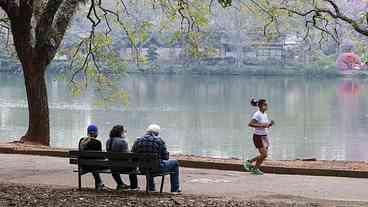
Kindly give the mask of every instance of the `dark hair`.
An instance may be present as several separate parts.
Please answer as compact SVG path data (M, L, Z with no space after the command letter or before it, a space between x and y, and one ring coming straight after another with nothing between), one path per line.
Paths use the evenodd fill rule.
M261 99L257 100L253 98L252 98L250 102L251 105L255 107L260 107L264 104L266 103L266 99Z
M116 125L111 129L110 134L110 138L117 137L122 137L122 135L124 131L125 130L123 125Z

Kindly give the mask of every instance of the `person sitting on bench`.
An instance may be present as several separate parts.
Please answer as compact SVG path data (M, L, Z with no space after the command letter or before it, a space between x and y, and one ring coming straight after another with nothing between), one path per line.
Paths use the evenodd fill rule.
M125 153L129 152L128 143L125 136L126 132L126 131L123 125L115 125L110 132L109 138L106 143L106 151L109 152L125 152ZM119 173L114 173L114 171L118 171L120 169L112 169L112 176L115 181L117 184L116 190L120 191L129 188L129 185L128 185L123 182ZM130 185L130 189L136 189L137 187L137 177L134 173L129 175ZM133 170L131 169L122 169L125 170Z
M79 142L79 151L102 151L102 145L100 141L98 139L97 141L98 131L97 126L93 125L89 125L87 129L87 135L89 136L81 138ZM95 182L95 187L96 191L100 191L102 190L104 186L103 184L100 176L99 173L93 172L92 172ZM88 171L88 168L83 168L82 170L84 171Z
M177 160L169 160L169 154L167 150L166 145L159 135L160 125L152 124L148 126L145 135L137 139L134 144L132 148L132 152L137 153L158 153L160 160L160 172L173 172L170 174L171 192L181 192L179 185L179 165ZM150 176L149 185L149 191L155 191L155 187L154 178Z

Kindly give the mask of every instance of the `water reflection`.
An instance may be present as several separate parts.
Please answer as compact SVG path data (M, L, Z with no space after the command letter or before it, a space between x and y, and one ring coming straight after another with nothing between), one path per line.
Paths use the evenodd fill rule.
M95 96L92 90L77 98L70 97L64 83L50 78L48 81L50 106L52 145L58 147L76 147L79 137L85 136L85 128L90 122L98 125L101 133L100 138L105 142L112 126L119 123L124 124L129 130L129 145L133 143L135 137L142 135L148 124L154 122L162 125L162 134L172 152L178 153L226 157L247 157L255 153L251 137L252 131L246 126L252 113L255 109L248 104L250 97L266 97L270 104L269 116L276 120L277 125L270 132L272 147L270 151L272 159L290 159L310 157L321 159L364 160L368 159L368 152L364 149L368 147L367 133L368 111L367 113L368 95L364 89L368 86L366 80L335 79L331 80L308 80L296 78L283 78L203 76L146 76L132 75L120 84L129 92L129 103L127 107L114 105L108 109L94 106ZM1 75L0 76L0 136L5 141L21 136L25 132L28 118L23 81L20 77Z
M338 92L340 97L345 98L343 97L347 97L351 98L351 96L359 96L362 91L362 87L363 87L361 83L353 80L354 79L342 79L339 84L338 87Z

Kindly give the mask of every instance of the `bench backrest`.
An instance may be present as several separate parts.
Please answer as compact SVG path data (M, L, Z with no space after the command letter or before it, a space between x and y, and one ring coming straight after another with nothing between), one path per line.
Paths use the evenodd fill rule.
M149 171L150 172L158 172L160 169L160 162L158 154L150 153L128 153L112 152L90 151L80 151L76 150L74 151L69 151L69 155L71 159L77 159L78 164L84 168L92 168L96 169L100 168L121 169L120 171L127 169L135 169L139 168L142 173Z

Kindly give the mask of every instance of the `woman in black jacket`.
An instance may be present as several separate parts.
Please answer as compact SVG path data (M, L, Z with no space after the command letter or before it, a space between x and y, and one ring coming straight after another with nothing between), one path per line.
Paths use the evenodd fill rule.
M110 132L109 139L107 140L106 147L106 151L111 152L125 152L125 153L129 152L129 151L128 143L125 136L126 132L126 131L123 125L115 125ZM119 190L128 189L129 185L128 185L123 182L119 173L112 173L112 175L117 185L116 189ZM137 176L135 175L129 175L130 185L130 189L136 189L137 187ZM121 171L122 169L116 169L112 169L112 171ZM123 169L123 170L124 171L128 171L133 169Z

